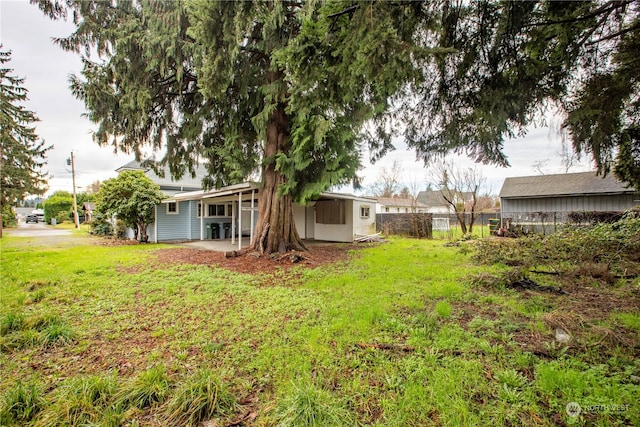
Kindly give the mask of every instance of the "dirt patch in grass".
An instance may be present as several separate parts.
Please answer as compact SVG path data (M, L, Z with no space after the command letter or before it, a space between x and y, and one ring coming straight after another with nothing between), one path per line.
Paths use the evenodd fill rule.
M162 249L155 252L158 264L163 265L185 264L202 265L213 265L239 273L252 274L271 273L278 269L288 270L294 267L301 266L309 268L315 268L349 259L351 251L363 248L367 245L347 244L337 244L333 245L321 245L309 247L307 252L297 252L301 258L296 262L291 262L290 258L277 256L273 259L266 256L260 257L252 256L251 254L235 258L225 258L224 253L215 251L186 248L176 248Z
M524 299L543 297L551 310L542 314L540 320L548 327L546 332L525 326L532 320L519 313L513 312L504 315L506 320L522 327L514 331L512 338L522 349L543 357L555 357L554 351L549 350L561 346L556 341L555 331L560 328L571 336L571 341L566 345L570 353L578 353L597 348L604 358L618 346L628 349L632 354L639 355L638 338L637 332L616 324L602 325L614 313L637 312L640 308L640 290L633 288L588 287L577 283L562 287L566 294L560 295L531 290L517 292ZM499 308L480 304L464 303L456 307L460 315L460 323L466 330L470 321L476 317L498 321L501 317Z

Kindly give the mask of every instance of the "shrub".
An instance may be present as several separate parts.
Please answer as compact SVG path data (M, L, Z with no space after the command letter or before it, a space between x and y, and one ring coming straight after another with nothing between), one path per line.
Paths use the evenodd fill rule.
M1 215L2 213L2 221L3 227L15 227L17 224L16 216L14 211L12 207L8 205L3 205Z
M51 218L58 218L58 214L62 211L66 211L68 217L68 212L73 211L73 196L69 193L65 191L57 191L44 202L44 208L45 222L50 223Z
M70 218L70 212L68 211L62 210L57 213L56 218L57 223L62 223L69 220Z
M116 238L120 239L124 239L126 236L126 225L123 220L117 219L116 224L114 231Z
M621 219L613 223L603 223L590 227L569 227L547 236L532 235L513 240L486 240L478 242L473 258L477 262L484 264L501 263L510 266L517 266L524 270L536 267L543 267L561 274L571 274L600 276L610 282L614 276L631 276L640 274L640 215L637 210L631 210L623 215Z
M112 224L108 221L106 216L102 214L98 213L94 217L94 219L90 222L89 233L93 235L104 236L113 236L113 228Z

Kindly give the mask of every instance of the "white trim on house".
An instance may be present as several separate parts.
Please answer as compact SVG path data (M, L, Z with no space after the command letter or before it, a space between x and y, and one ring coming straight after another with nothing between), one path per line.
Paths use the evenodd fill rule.
M169 215L179 215L179 202L178 202L174 200L171 200L166 202L166 214ZM170 209L172 205L176 209L174 210Z
M294 219L301 238L345 242L352 242L355 235L368 234L375 232L375 213L376 199L341 193L324 192L314 201L310 201L305 207L294 203ZM212 190L201 190L174 194L168 199L161 201L165 203L172 202L201 203L205 214L198 217L192 217L198 213L194 211L187 221L198 218L200 227L199 240L205 240L205 226L216 224L220 229L220 235L231 240L233 245L238 236L238 247L242 248L243 236L249 234L250 240L253 240L257 209L258 186L253 183L243 183ZM340 212L345 219L339 223L320 223L316 221L316 214L317 202L330 201L344 201L344 212ZM224 216L217 215L209 216L209 207L215 205L225 205ZM369 210L369 216L361 216L363 208ZM222 233L222 224L225 224L225 234ZM187 223L184 229L188 229Z
M158 215L157 210L158 206L157 204L154 208L154 243L158 243Z

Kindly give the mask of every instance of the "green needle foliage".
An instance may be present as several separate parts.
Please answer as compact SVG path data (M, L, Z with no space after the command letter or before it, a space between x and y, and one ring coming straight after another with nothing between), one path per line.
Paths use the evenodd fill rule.
M356 173L360 165L360 150L366 145L376 159L391 149L391 137L396 129L394 103L416 74L416 65L431 53L428 40L413 37L427 29L432 21L423 17L426 10L422 3L358 2L349 5L342 2L152 1L41 1L37 2L47 14L59 18L72 11L77 30L57 43L66 50L84 52L82 76L74 76L70 82L73 94L85 102L91 119L97 123L96 141L139 156L145 146L166 151L159 163L168 165L173 177L191 172L199 161L207 166L209 175L202 183L208 188L241 182L259 173L261 185L258 222L255 235L267 237L253 243L260 253L304 248L293 222L292 201L305 203L330 187L358 181ZM97 61L88 54L93 49L101 57Z
M407 141L424 159L454 151L467 154L479 161L507 165L508 161L503 152L504 139L523 135L529 126L542 123L542 113L559 111L563 117L562 126L577 153L591 155L599 171L606 173L615 163L617 176L632 185L638 185L640 162L638 80L640 71L640 2L636 0L563 2L553 1L497 1L481 0L469 2L446 1L435 4L432 17L440 23L436 36L441 46L456 49L456 54L436 57L435 61L425 64L425 84L414 88L415 102L406 111ZM617 150L626 152L614 161Z
M33 112L27 110L20 104L26 100L28 92L23 86L25 79L16 77L11 74L13 70L6 67L11 58L11 51L3 51L0 44L0 104L2 108L0 114L0 211L4 212L5 206L13 206L16 202L21 201L29 194L42 194L46 190L47 174L41 170L45 163L45 155L53 146L46 147L44 141L39 141L33 125L38 119ZM2 221L0 215L0 237L2 237Z

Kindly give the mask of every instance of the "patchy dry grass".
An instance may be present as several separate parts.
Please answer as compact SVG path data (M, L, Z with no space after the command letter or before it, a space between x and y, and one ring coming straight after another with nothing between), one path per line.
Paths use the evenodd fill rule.
M16 238L2 239L0 338L0 363L4 374L0 379L0 424L13 425L204 425L386 425L390 426L467 425L636 425L640 423L640 392L638 279L619 280L613 286L560 283L546 275L544 284L563 288L564 294L472 284L472 277L501 278L508 266L477 266L465 250L442 246L442 242L395 239L381 245L333 249L335 257L298 266L255 270L221 260L206 261L211 254L197 254L198 262L190 263L183 250L161 245L101 246L73 235L74 244L42 247ZM42 337L51 325L63 325L70 337L47 345ZM13 338L29 330L34 342L13 347ZM565 409L568 402L578 402L584 409L578 417L570 417ZM555 333L559 327L572 337L567 344L557 343Z

